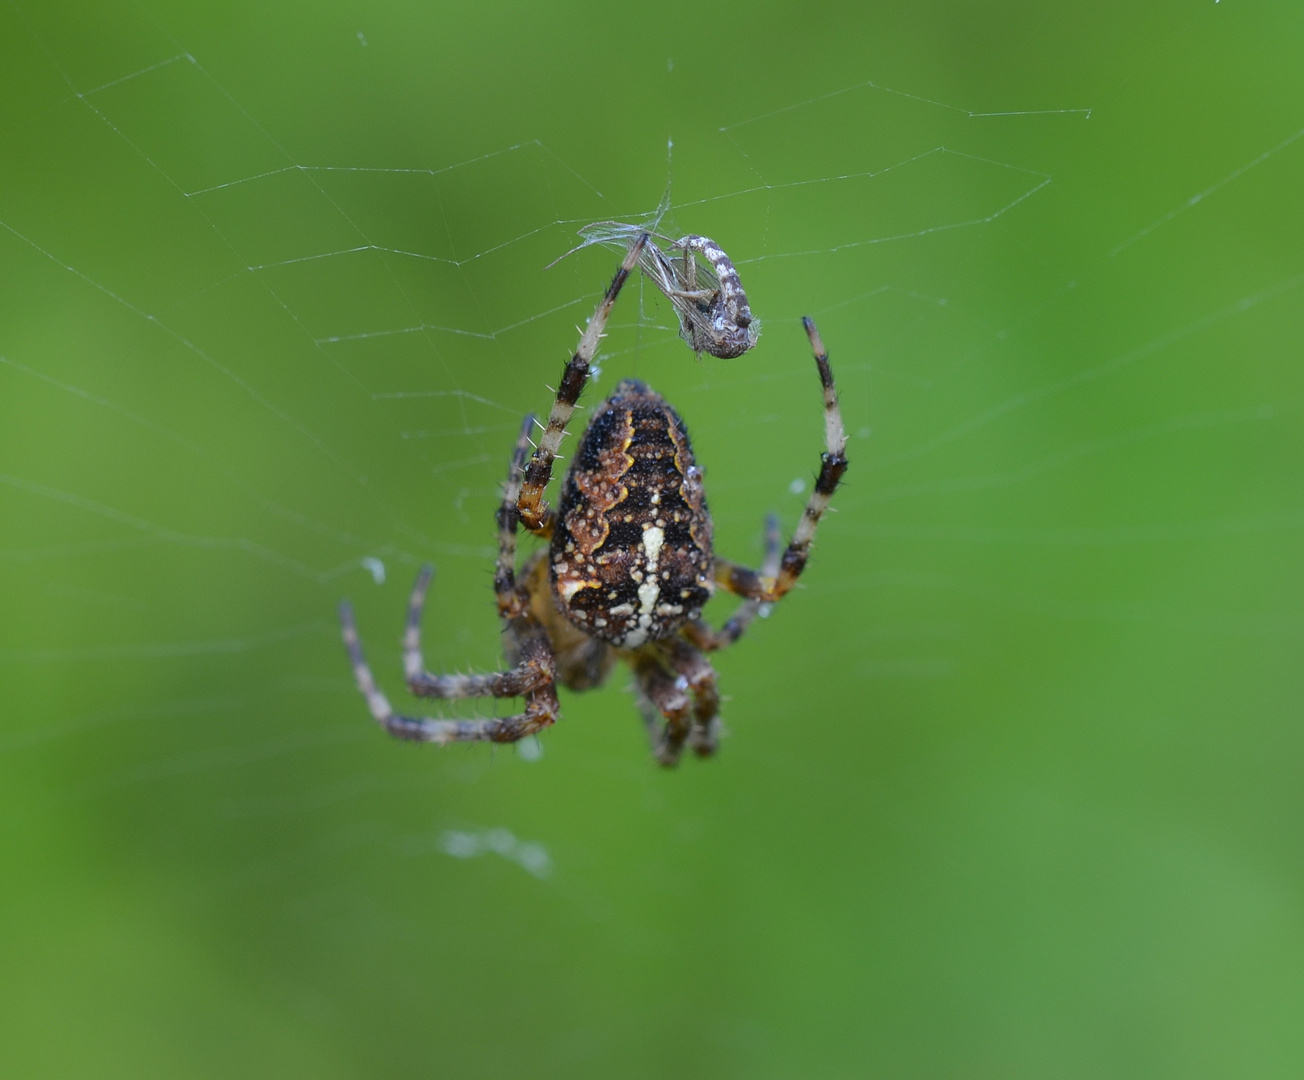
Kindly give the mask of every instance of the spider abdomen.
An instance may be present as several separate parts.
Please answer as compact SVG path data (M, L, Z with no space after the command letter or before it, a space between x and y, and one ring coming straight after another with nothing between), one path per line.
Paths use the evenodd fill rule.
M712 589L712 527L704 496L700 469L696 466L684 424L673 408L643 383L626 379L595 411L565 479L549 555L551 588L560 611L580 630L620 647L632 648L673 635L688 620L697 618Z

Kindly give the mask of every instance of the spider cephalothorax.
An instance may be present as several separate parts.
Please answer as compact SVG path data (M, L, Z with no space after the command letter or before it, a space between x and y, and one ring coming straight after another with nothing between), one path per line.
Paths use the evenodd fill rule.
M343 634L357 681L375 720L395 737L426 742L479 741L513 742L551 725L559 716L556 682L579 691L601 684L619 658L631 665L656 757L664 764L675 764L685 744L703 756L715 751L719 729L716 675L705 654L736 642L761 608L787 594L803 570L818 523L846 467L845 438L829 362L812 319L804 319L824 392L826 447L816 485L791 541L780 557L777 522L767 521L765 556L759 573L715 556L702 481L683 422L672 407L640 381L624 380L595 411L563 482L559 510L553 511L542 501L558 448L585 382L612 307L628 275L645 257L649 236L637 235L564 372L546 428L532 456L529 436L536 421L527 416L516 443L497 519L500 546L494 583L510 670L485 675L442 675L425 672L420 645L420 617L433 571L422 569L410 600L404 646L408 687L416 695L435 698L524 697L525 712L504 718L453 721L395 714L363 658L350 607L342 605ZM745 600L719 631L701 620L701 608L719 586ZM548 552L537 552L516 570L517 526L550 540ZM747 304L735 275L731 319ZM724 302L721 294L692 297L707 309Z

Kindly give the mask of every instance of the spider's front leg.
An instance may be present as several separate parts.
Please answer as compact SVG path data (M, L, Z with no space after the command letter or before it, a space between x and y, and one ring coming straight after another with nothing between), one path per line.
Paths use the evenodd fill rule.
M718 584L750 601L773 603L790 591L805 568L817 527L847 467L846 439L830 363L814 321L807 316L802 321L810 341L823 387L826 447L821 456L821 469L801 519L780 561L777 573L760 573L723 559L716 560L715 579Z
M587 379L612 309L627 278L638 262L649 235L645 232L639 234L631 244L622 263L582 335L575 352L564 370L546 428L526 470L517 505L520 519L527 529L537 533L546 529L550 519L543 497L561 441Z

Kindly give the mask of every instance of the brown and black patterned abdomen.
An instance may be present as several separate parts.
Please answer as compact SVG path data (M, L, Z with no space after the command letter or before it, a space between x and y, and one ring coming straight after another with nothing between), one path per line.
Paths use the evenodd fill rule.
M701 479L682 420L661 397L637 380L626 380L596 409L564 481L558 518L549 553L551 586L559 608L579 629L619 647L632 648L673 635L688 619L696 618L712 591L712 528Z

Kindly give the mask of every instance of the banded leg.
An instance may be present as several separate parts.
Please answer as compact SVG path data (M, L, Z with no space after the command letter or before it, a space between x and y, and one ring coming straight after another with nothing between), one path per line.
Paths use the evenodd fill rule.
M526 655L510 670L482 675L437 675L425 670L420 640L420 632L424 603L434 570L427 564L421 569L410 597L404 637L404 666L408 689L417 696L445 699L524 696L553 682L555 666L550 650L542 660L534 654Z
M717 675L709 661L700 651L680 638L671 643L670 661L674 670L686 683L694 698L693 722L688 741L690 746L698 756L708 756L716 752L721 725L718 718L720 700L717 685Z
M717 651L733 644L738 640L766 605L761 599L746 599L718 632L702 620L696 620L684 628L684 636L699 649L708 652ZM770 514L766 517L764 555L759 573L762 578L775 576L779 572L781 539L780 526L776 515ZM728 563L730 573L736 564Z
M634 665L640 708L647 728L653 754L661 765L672 766L677 763L684 744L690 733L689 713L691 706L686 680L665 670L655 653L650 652L639 657Z
M457 741L513 742L539 731L555 722L559 714L559 706L552 675L552 655L542 628L527 619L513 620L508 627L508 635L515 639L522 666L528 663L549 674L545 682L525 692L526 710L511 717L476 720L445 720L396 714L376 682L362 651L351 608L346 602L340 609L343 637L358 687L377 723L396 739L444 744ZM485 685L478 696L516 696L522 691L514 690L501 694Z
M494 581L494 589L500 616L506 619L522 615L528 605L528 597L517 587L515 569L517 550L517 532L519 517L517 506L523 482L524 469L532 444L529 437L536 422L534 414L528 414L525 418L515 444L501 502L495 516L498 534L498 553ZM536 532L550 536L554 521L551 513L545 513ZM412 609L409 610L409 635L412 631Z
M545 528L550 516L542 498L551 477L552 466L569 421L584 387L613 306L630 272L634 269L649 238L647 233L640 233L631 244L622 263L582 335L575 352L564 370L546 428L525 471L524 482L517 502L520 519L527 529L537 532Z
M518 696L537 688L550 679L550 675L525 662L510 671L481 676L431 674L425 670L421 647L421 626L424 604L433 575L433 568L426 564L419 573L409 600L404 637L404 667L409 689L415 695L449 699L482 696ZM494 586L500 617L507 620L521 616L528 606L528 597L517 586L515 571L517 544L517 519L516 504L522 481L522 470L531 445L528 436L535 417L526 417L516 442L501 502L496 514L498 530L498 555L494 580Z
M777 575L761 574L725 560L717 560L715 578L718 584L747 599L771 603L781 599L795 584L805 567L818 524L847 467L845 432L839 409L834 381L827 354L813 320L805 316L803 323L811 343L823 388L826 448L821 455L821 469L813 491L791 540L781 559Z

